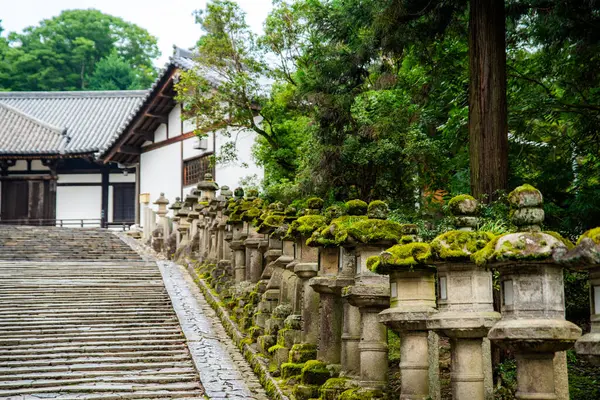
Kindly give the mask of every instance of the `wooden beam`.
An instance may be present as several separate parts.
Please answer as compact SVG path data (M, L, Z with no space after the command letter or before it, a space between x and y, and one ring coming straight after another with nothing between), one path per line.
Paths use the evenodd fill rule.
M145 117L152 118L159 120L162 123L168 123L168 119L167 117L163 115L160 115L149 113L148 112L144 114Z
M120 153L132 155L137 155L141 154L141 149L137 148L137 147L125 145L120 145L117 151Z
M138 130L134 131L134 135L144 138L147 142L148 141L154 142L154 132L146 131L136 131Z

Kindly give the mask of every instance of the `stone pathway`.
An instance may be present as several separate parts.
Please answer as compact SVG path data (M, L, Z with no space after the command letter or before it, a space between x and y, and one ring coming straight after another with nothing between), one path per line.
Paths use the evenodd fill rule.
M178 316L187 339L189 347L207 395L212 399L245 399L268 400L264 390L258 381L251 368L228 336L215 313L205 299L185 268L172 262L158 261L165 284L173 302L173 306Z
M9 251L0 252L0 275L0 399L22 400L37 399L230 399L267 400L265 393L251 369L227 335L216 316L185 269L173 263L155 260L143 247L126 240L138 253L107 231L83 232L84 238L73 245L76 254L70 253L69 240L77 236L72 229L58 230L52 227L44 236L44 228L20 229L12 241L8 229L3 226L0 230L0 242L18 249L12 257ZM59 243L56 250L45 251L51 244L31 245L35 235L43 243L46 236L50 242ZM98 251L100 260L92 261ZM27 252L28 242L33 248Z
M202 398L203 391L183 335L157 265L139 260L123 262L0 262L0 399L79 399Z

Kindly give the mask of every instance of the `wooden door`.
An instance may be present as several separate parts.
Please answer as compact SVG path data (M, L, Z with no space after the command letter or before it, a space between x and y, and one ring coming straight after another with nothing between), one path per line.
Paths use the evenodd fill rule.
M51 190L52 185L52 181L46 179L42 180L18 180L12 179L2 181L1 219L4 223L25 224L32 224L36 225L47 224L54 225L53 219L55 214L54 202L55 191Z

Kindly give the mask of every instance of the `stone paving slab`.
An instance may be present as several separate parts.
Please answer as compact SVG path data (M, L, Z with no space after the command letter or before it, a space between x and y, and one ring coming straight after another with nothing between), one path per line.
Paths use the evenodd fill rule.
M157 261L173 305L188 343L191 354L198 371L207 396L211 399L268 400L267 396L250 366L228 336L216 314L207 302L202 294L185 268L172 262L164 261Z

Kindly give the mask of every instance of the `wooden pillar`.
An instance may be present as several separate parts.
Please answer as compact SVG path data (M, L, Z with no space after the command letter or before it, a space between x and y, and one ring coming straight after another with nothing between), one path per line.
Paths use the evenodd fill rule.
M109 176L110 168L106 165L102 166L101 177L102 175L101 182L101 228L107 228L108 214L109 192Z

